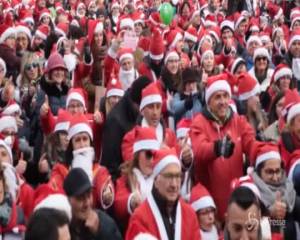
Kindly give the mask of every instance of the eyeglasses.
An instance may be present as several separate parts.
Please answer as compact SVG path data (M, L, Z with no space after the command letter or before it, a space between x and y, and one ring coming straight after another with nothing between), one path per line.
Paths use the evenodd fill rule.
M282 169L280 168L276 168L278 169L266 169L264 170L265 174L271 177L272 176L276 175L277 176L281 175L282 171Z
M30 64L26 64L25 66L25 70L29 71L30 70L34 68L37 68L39 64L35 62L34 62Z
M262 61L267 61L267 58L265 57L257 57L256 59L257 61L264 60Z
M182 177L182 173L181 172L179 173L164 173L160 174L163 178L169 182L170 182L174 179L177 181L181 181Z

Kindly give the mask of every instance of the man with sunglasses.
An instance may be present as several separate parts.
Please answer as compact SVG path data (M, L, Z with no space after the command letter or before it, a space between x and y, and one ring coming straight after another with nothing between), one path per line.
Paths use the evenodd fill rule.
M200 233L196 215L192 208L180 198L180 190L182 177L181 164L174 149L165 148L155 152L153 161L154 163L153 173L154 181L152 191L144 202L136 209L131 217L128 229L127 228L126 239L134 239L140 232L149 233L156 237L158 239L169 239L196 240L200 239Z

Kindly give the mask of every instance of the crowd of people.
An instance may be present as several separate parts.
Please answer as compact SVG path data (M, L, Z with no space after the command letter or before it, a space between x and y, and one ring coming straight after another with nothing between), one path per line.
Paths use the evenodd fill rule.
M300 1L274 0L111 0L0 0L0 239L55 240L83 239L170 240L262 239L267 240L300 239Z

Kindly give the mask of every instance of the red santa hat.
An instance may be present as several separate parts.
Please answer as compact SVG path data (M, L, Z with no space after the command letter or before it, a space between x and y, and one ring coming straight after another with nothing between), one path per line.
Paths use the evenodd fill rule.
M64 12L64 9L61 2L55 2L55 9L57 13L62 12L60 11Z
M228 68L229 68L229 71L233 74L235 73L239 65L243 63L244 64L246 65L246 63L244 59L240 57L239 57L235 59L231 62L231 63Z
M171 49L175 48L177 42L183 39L183 35L177 30L176 29L169 31L165 36L165 38L168 48Z
M242 22L247 19L246 16L241 14L242 13L236 12L234 15L234 19L235 23L234 27L236 30L241 23Z
M293 74L292 70L285 64L281 64L277 65L274 71L272 79L275 83L276 82L281 78L285 76L290 76L288 77L292 78Z
M216 209L216 206L213 199L208 191L204 186L199 183L193 187L191 191L190 202L191 206L194 210L196 212L202 209L208 208L211 207L215 209Z
M47 197L43 199L35 206L34 211L38 210L39 209L46 208L58 210L63 212L67 215L69 220L71 221L72 217L72 209L67 197L63 194L58 193L56 194L51 194L47 196Z
M68 138L71 139L77 134L79 133L86 132L90 137L93 141L93 136L92 129L88 121L88 120L84 114L75 114L71 120L70 127L68 131Z
M153 103L162 103L162 98L159 90L156 84L157 83L152 83L147 86L147 87L142 90L142 97L140 105L140 111L146 106Z
M142 36L139 38L138 47L141 48L143 50L144 56L148 56L149 54L150 38Z
M155 129L153 128L143 127L137 126L135 132L135 140L133 146L133 153L135 153L142 150L158 150L160 147L160 145L157 139Z
M4 129L9 128L13 128L15 131L16 133L18 130L17 123L15 117L9 116L2 116L0 119L0 134Z
M40 25L37 29L35 33L35 36L39 37L45 41L47 38L50 32L49 26L48 26L44 24Z
M289 124L293 118L297 116L299 113L300 115L300 103L299 99L297 99L298 101L291 106L288 111L287 118L287 124Z
M75 100L80 102L86 110L86 104L85 95L86 97L85 91L81 88L71 88L68 93L66 101L66 107L68 107L68 104L69 106L71 100Z
M249 29L252 33L254 32L258 32L260 31L259 22L259 18L256 18L254 17L250 19L249 28Z
M190 26L184 33L184 40L189 40L195 43L198 41L198 34L196 28L195 28L192 26Z
M113 78L109 83L106 90L106 98L108 98L112 96L114 96L123 97L124 95L124 90L122 88L121 84L117 79Z
M178 62L180 58L178 54L174 49L173 51L169 51L166 55L164 60L164 64L167 64L168 61L172 59L173 60L178 60Z
M113 0L111 4L111 9L114 8L120 8L120 5L118 1Z
M292 9L290 13L290 19L294 19L293 18L296 14L300 14L300 7L296 7Z
M255 63L256 58L259 57L265 57L269 60L267 61L270 61L270 56L268 50L264 47L258 47L260 48L256 48L254 52L253 59Z
M298 150L300 149L296 150L292 153L291 158L292 165L289 170L288 175L288 179L292 181L293 181L293 177L296 166L300 164L300 150Z
M102 33L104 30L103 22L102 22L98 20L96 20L90 19L88 22L88 36L89 44L91 45L92 42L94 37L94 34L98 33Z
M260 86L254 78L247 73L243 73L238 76L238 96L239 100L243 101L248 99L253 96L254 96L259 93L260 93Z
M221 26L220 24L221 31L222 31L227 28L231 30L233 33L234 31L234 22L231 21L226 19L227 20L222 21Z
M211 56L213 59L215 55L214 54L213 50L211 48L207 48L206 50L205 48L201 55L201 63L203 63L204 59L209 56Z
M10 25L6 24L5 22L4 24L0 24L0 43L3 43L8 37L12 35L16 35L16 31L15 28Z
M279 151L278 145L270 143L263 143L258 145L256 151L256 155L255 168L256 168L262 163L268 160L273 159L277 159L280 161L281 161L281 157Z
M291 24L290 27L291 25L290 29L292 29L294 24L296 21L300 21L300 13L296 14L295 14L291 20Z
M32 37L31 32L29 28L28 28L26 24L22 23L19 23L15 28L17 34L20 33L25 33L28 37L30 40Z
M170 164L177 164L181 169L181 164L177 156L176 151L176 150L172 148L173 149L168 148L164 148L164 149L157 150L154 155L153 164L153 175L151 175L155 178L158 174L159 175L162 170Z
M288 47L289 49L294 42L295 41L300 41L300 30L298 29L295 30L291 32L293 33L291 33L288 45Z
M124 59L128 59L128 58L132 60L134 60L133 51L131 48L121 48L118 53L118 61L121 63Z
M215 26L213 27L212 27L208 30L209 34L215 38L216 42L220 42L221 41L220 36L221 38L221 34L220 27L219 26Z
M121 30L128 27L129 29L130 27L133 31L134 27L134 22L131 18L127 16L124 16L120 18L119 23L119 29Z
M164 47L163 39L161 35L157 29L156 28L153 32L152 39L151 37L150 44L150 49L149 47L150 54L150 58L154 60L159 60L163 59L165 50L165 45Z
M79 56L81 56L83 53L84 47L87 40L85 37L81 37L80 39L77 39L73 42L75 43L74 52Z
M271 40L269 33L265 32L261 32L260 31L259 36L263 44L265 43L269 43Z
M39 16L39 20L40 22L42 18L46 16L50 18L51 20L51 14L49 9L45 8L40 12Z
M205 100L207 104L209 100L209 99L215 92L220 91L224 91L228 93L231 98L231 88L227 80L228 77L227 74L220 74L208 78L205 93Z
M295 104L299 102L300 102L300 97L298 92L297 89L292 89L294 90L288 89L287 89L284 96L284 103L283 108L281 113L283 118L287 117L288 114L291 107Z
M132 19L134 23L135 24L139 24L139 23L143 25L144 24L143 13L139 12L137 12L137 11L132 14Z
M251 35L248 39L246 43L246 48L249 49L250 44L253 42L257 42L259 46L262 46L262 43L260 38L258 37L260 36L255 35Z
M34 25L34 21L32 13L27 9L26 8L22 8L21 10L20 8L19 14L19 18L20 22L27 24L29 23L33 25Z
M259 190L255 184L253 178L251 176L247 175L236 179L232 180L231 185L231 189L233 190L239 187L246 187L250 189L260 200L261 198L261 196Z
M176 131L176 135L177 139L186 137L187 136L190 129L190 128L192 121L191 119L183 118L177 123Z
M62 22L61 22L57 24L55 28L55 32L63 36L64 37L66 37L68 33L69 29L69 24Z
M68 131L70 125L71 117L70 113L67 111L63 109L59 109L58 114L55 125L54 132L63 131Z
M5 77L7 69L5 61L0 57L0 65L3 69L3 73Z
M21 109L19 105L16 101L10 101L4 109L3 108L2 115L4 116L17 114L21 114L22 113Z
M271 18L272 19L276 21L277 20L283 15L283 9L274 3L270 2L268 2L267 6L266 6L268 10L269 14Z

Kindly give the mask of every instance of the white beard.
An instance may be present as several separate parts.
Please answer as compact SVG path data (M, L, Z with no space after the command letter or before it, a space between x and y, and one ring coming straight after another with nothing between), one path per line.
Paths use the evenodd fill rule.
M132 84L135 80L137 76L135 68L130 69L132 70L126 71L121 68L120 67L119 75L119 79L123 89L125 91L129 88L130 88Z
M95 155L95 153L94 148L90 147L85 147L87 148L83 148L76 150L73 151L73 158L71 166L71 168L80 168L84 170L88 176L91 182L92 182L93 176L93 162Z
M75 55L71 53L72 54L68 54L64 55L64 61L69 72L71 72L75 70L77 63L77 59Z

